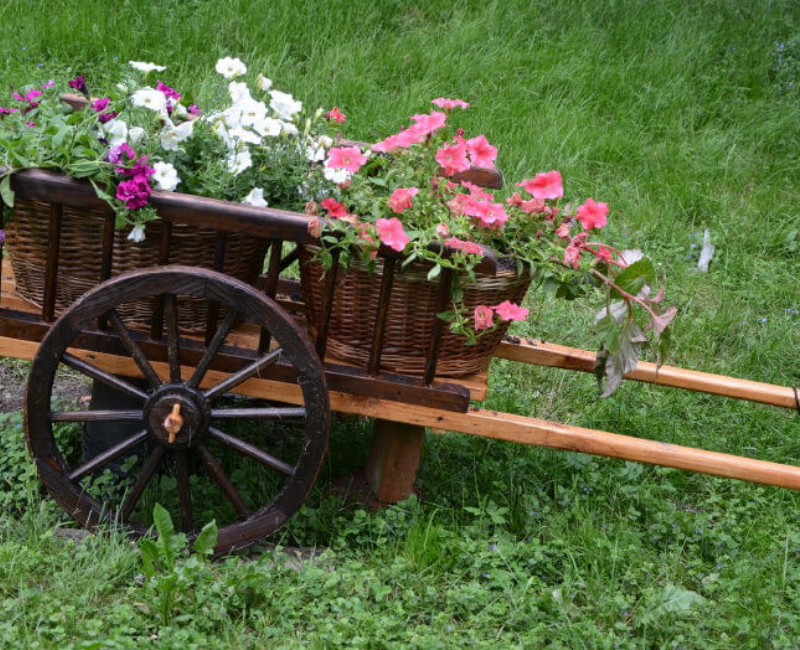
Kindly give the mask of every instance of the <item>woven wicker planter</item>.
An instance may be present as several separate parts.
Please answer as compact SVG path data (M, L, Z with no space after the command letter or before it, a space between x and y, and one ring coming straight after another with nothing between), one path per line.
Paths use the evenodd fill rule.
M381 370L419 376L423 375L435 312L438 284L427 280L428 265L413 263L402 271L398 270L395 275L386 324ZM335 290L327 349L330 354L344 361L366 368L369 360L382 276L382 262L378 259L376 273L370 274L364 265L354 260L346 271L340 269ZM453 377L476 373L486 368L508 328L507 323L480 338L475 345L467 346L464 337L446 331L442 339L436 375ZM465 307L470 311L479 305L495 305L507 300L518 303L524 298L531 281L529 274L518 275L515 265L508 269L500 269L495 276L478 274L476 282L472 282L464 275L461 280ZM303 246L300 250L301 279L310 331L314 334L320 322L324 281L322 264L314 258L317 247Z
M108 210L76 209L64 205L55 307L58 314L101 280L102 235ZM17 290L22 297L41 307L43 297L49 232L50 204L18 197L6 228L6 246L15 275ZM115 232L112 276L128 271L157 265L161 232L163 221L147 223L145 240L139 244L126 239L130 228ZM213 269L216 231L174 223L170 242L170 263L189 265ZM224 273L253 284L262 270L265 242L245 234L231 234L227 237ZM184 297L179 302L179 326L185 332L198 332L206 329L207 305L205 301ZM122 318L131 325L146 327L151 324L153 305L149 300L122 304L118 310Z

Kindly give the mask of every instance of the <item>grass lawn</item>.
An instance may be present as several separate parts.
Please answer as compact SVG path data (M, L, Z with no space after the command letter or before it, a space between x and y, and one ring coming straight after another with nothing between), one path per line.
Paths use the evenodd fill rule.
M218 58L235 55L310 105L336 106L347 115L347 137L371 141L394 131L435 96L458 97L473 103L460 122L469 133L483 132L500 150L499 164L510 181L555 168L563 173L568 196L606 201L611 207L607 240L638 245L660 263L671 303L679 307L672 364L785 385L800 385L800 9L796 2L587 2L351 0L347 2L161 0L98 3L87 0L4 0L0 14L0 79L15 86L70 74L115 74L129 59L160 62L170 85L202 95ZM365 464L369 425L356 419L337 422L326 467L311 500L272 543L327 549L315 562L288 566L281 552L214 563L181 557L169 574L179 597L170 605L163 582L141 586L141 560L131 542L112 531L76 544L53 537L55 529L69 520L44 494L24 449L21 413L15 410L0 419L0 645L21 648L256 647L794 648L800 643L800 496L788 491L631 463L453 435L428 435L419 474L422 497L375 514L353 509L324 494L331 482ZM795 413L631 383L601 402L592 377L495 361L491 369L489 408L791 464L800 453L800 420ZM534 317L514 333L582 347L595 307L559 303L537 292L526 303ZM694 273L704 229L710 229L716 253L708 274Z

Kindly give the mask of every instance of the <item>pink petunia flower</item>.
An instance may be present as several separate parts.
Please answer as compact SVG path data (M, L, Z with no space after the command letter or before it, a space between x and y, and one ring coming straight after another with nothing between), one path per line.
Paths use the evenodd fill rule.
M500 304L494 307L495 310L498 315L504 321L524 321L529 313L528 309L506 300Z
M345 122L346 116L338 110L338 107L334 106L334 108L327 112L324 116L326 120L330 121L334 121L338 123Z
M477 244L471 241L465 241L455 237L451 237L443 242L445 245L454 250L462 252L466 254L477 255L483 256L483 249Z
M389 219L382 218L377 220L376 224L381 242L390 248L399 252L403 251L410 240L406 234L401 223L395 216Z
M429 114L415 114L410 117L416 123L408 130L413 130L414 134L421 139L422 138L432 134L445 126L446 120L446 114L438 111L433 111Z
M320 206L329 212L331 217L339 218L347 216L347 211L344 205L334 199L329 197L321 201Z
M437 152L435 159L443 167L443 172L447 177L470 169L470 164L467 158L467 152L465 144L459 144L453 145L446 143Z
M319 218L315 217L310 219L307 226L308 233L313 237L318 239L322 232L323 226L323 222Z
M462 181L461 185L469 191L471 197L478 199L484 199L493 200L494 196L490 193L485 191L480 187L468 181Z
M490 145L484 135L480 135L465 142L469 153L470 159L473 166L485 168L492 168L497 157L497 147Z
M436 228L436 232L438 236L443 238L448 237L450 233L449 228L446 223L440 222Z
M29 128L34 128L36 124L34 122L26 120L25 123Z
M568 221L565 221L557 228L556 233L558 237L563 238L569 238L570 236L571 227Z
M475 330L478 331L490 328L493 326L493 311L489 306L481 305L474 309L474 316Z
M357 146L341 147L331 149L326 164L327 167L333 169L344 169L353 174L357 172L363 164L367 162L367 157L362 154L361 149Z
M431 103L445 110L449 111L455 108L465 109L470 106L470 104L459 99L449 99L440 97L430 101Z
M545 207L544 199L536 198L526 201L522 201L519 207L526 213L540 213L545 211Z
M563 188L562 177L560 172L554 170L549 172L537 174L534 179L527 180L517 184L517 186L522 187L535 198L540 199L555 199L563 197Z
M578 207L577 213L576 217L587 230L595 228L601 228L607 224L607 216L609 209L607 203L595 202L590 196L585 203Z
M597 257L601 260L608 262L612 261L613 257L613 252L607 248L603 245L601 245L596 253Z
M415 187L410 188L399 188L394 191L389 200L389 206L395 213L400 214L406 209L412 207L412 199L419 191L419 189Z

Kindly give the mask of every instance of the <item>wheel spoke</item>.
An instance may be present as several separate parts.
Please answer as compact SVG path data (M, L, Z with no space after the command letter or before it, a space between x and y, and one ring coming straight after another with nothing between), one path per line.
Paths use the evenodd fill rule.
M113 460L124 454L144 441L147 436L147 432L144 429L133 436L97 455L71 472L68 477L71 481L77 481L93 473Z
M208 472L221 488L236 510L241 519L247 519L250 515L250 511L241 496L225 473L223 469L217 460L205 445L199 443L197 451Z
M224 320L215 333L211 341L208 345L192 376L188 382L188 386L195 388L199 386L206 373L228 334L234 325L237 313L233 309L229 309Z
M126 381L104 371L89 363L70 354L65 352L62 356L61 361L68 366L73 368L93 379L100 381L117 390L141 401L146 401L148 397L147 394Z
M209 427L209 432L212 437L233 449L242 453L252 458L260 463L285 475L291 476L294 470L292 466L279 459L244 441L229 435L213 427Z
M176 296L173 294L166 294L164 302L167 331L168 355L170 375L170 382L177 383L181 382L180 359L180 346L178 324L178 313Z
M87 411L50 412L51 422L86 422L109 421L122 421L141 420L144 413L140 410L127 411L111 410L91 410Z
M187 454L185 450L180 450L176 452L176 463L178 492L180 505L181 525L183 532L191 532L193 523L191 496L189 477L189 470Z
M122 505L121 514L123 520L127 520L130 516L143 492L157 468L165 452L164 446L156 446L148 457L139 476L131 488Z
M145 377L153 388L157 388L161 385L161 381L148 360L115 309L111 308L107 314L113 328L119 337L126 349L142 372Z
M302 407L287 407L283 408L245 408L211 409L211 417L217 419L266 419L285 420L304 419L306 416L306 410Z
M254 362L233 374L209 390L205 391L205 396L207 400L211 401L221 395L237 386L258 373L264 368L276 362L280 357L283 352L281 348L277 349L264 355Z

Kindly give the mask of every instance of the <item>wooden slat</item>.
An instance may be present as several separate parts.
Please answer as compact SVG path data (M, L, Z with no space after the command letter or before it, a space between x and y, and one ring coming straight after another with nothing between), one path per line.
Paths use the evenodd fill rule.
M442 335L443 335L445 323L436 315L447 310L452 292L453 273L451 269L445 267L441 272L436 305L434 313L434 321L431 325L431 337L427 354L425 372L424 370L423 384L428 385L433 384L440 348Z
M373 331L373 337L368 366L368 370L370 374L377 374L380 369L380 361L382 353L384 340L386 319L388 314L395 269L398 261L394 258L390 258L384 260L382 275L379 299Z
M315 345L318 356L324 360L327 346L328 333L330 322L336 285L336 281L339 267L339 263L340 249L335 249L332 254L332 258L331 267L326 271L323 292L319 328L317 332Z
M274 299L276 296L282 265L281 257L283 244L283 240L277 239L271 242L270 247L268 267L267 274L265 278L263 291L267 297ZM259 354L262 354L268 350L270 345L270 332L264 328L260 332L258 347Z
M150 336L155 340L160 340L163 334L164 312L164 299L163 295L159 295L155 300L152 319ZM165 265L169 263L172 232L172 224L168 222L163 222L162 225L158 261L158 265Z
M47 253L44 290L43 294L42 317L45 321L53 321L54 317L56 293L57 289L59 256L60 249L62 218L63 213L62 206L57 203L52 203L50 207L50 215Z

